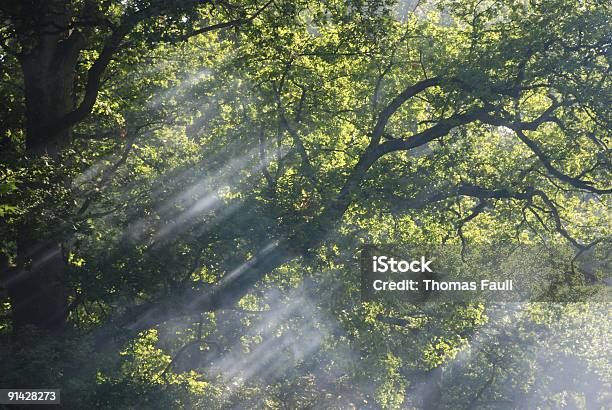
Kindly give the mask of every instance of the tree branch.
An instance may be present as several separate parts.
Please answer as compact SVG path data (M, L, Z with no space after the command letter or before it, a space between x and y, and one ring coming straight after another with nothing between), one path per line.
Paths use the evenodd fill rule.
M421 92L428 88L439 85L442 81L438 76L433 78L425 79L407 88L394 98L379 114L371 136L373 145L377 145L384 133L384 130L389 120L394 113L407 101Z
M406 139L395 139L384 142L380 146L381 155L396 151L405 150L409 150L423 145L449 133L453 128L470 123L477 120L481 120L486 118L487 109L480 108L464 114L455 114L450 117L441 120L435 125L421 132L417 133Z
M549 157L544 154L544 153L537 144L526 136L521 128L515 126L514 130L516 134L523 143L529 147L532 152L536 155L547 171L561 181L568 183L576 188L599 194L607 194L612 193L612 188L608 189L601 189L594 186L589 182L565 174L555 168L552 164Z
M183 41L195 36L217 30L225 28L233 27L249 23L258 17L268 6L272 4L274 0L269 0L254 13L250 16L245 18L237 19L208 26L198 29L192 31L176 38L179 41Z

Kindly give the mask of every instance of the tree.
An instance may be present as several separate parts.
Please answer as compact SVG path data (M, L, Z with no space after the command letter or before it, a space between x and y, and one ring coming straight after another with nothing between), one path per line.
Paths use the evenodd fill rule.
M467 258L471 246L483 250L478 263L508 246L548 245L550 253L525 256L558 276L559 283L600 284L602 272L579 261L607 244L609 177L609 66L608 5L595 3L579 7L557 0L531 4L511 1L440 2L395 8L386 2L271 2L235 5L224 2L37 3L35 19L25 19L23 3L5 5L4 76L14 83L0 88L12 103L4 109L3 162L17 174L17 187L6 200L20 212L2 222L8 279L13 330L35 325L75 337L74 349L97 363L81 405L138 406L126 392L137 390L166 401L158 386L174 387L184 406L222 407L225 388L236 406L259 406L264 399L291 407L356 405L395 408L405 405L448 404L487 405L487 401L514 399L518 388L535 393L533 385L519 385L529 354L529 340L543 329L537 310L499 332L486 328L489 305L447 306L436 311L396 310L382 305L356 303L355 251L366 242L422 246L458 246ZM483 330L495 341L463 367L452 362L467 346L480 344ZM41 350L14 345L14 364ZM36 348L56 351L60 340L53 334ZM516 349L519 358L499 358L498 344ZM51 370L41 380L60 382L68 371ZM466 389L444 393L456 375ZM86 331L94 336L95 350L80 345ZM557 400L554 383L542 383L552 401ZM119 392L109 402L96 389ZM256 371L265 375L260 384L248 379ZM52 54L64 63L55 71ZM601 386L588 400L598 402ZM251 352L243 361L240 350Z
M296 204L295 190L304 189L310 205L297 212L299 216L271 236L274 245L263 248L235 280L220 283L205 299L191 294L191 289L181 289L184 306L171 294L172 307L157 301L141 307L152 321L142 320L142 329L171 317L231 306L267 274L294 256L308 253L339 224L351 206L369 201L365 198L380 195L398 208L419 209L441 202L474 199L471 211L460 216L456 222L461 237L462 226L497 204L523 204L521 214L528 213L583 252L601 239L595 231L592 237L577 239L565 228L556 197L560 192L601 196L610 192L604 181L609 169L605 153L605 141L596 135L605 133L606 111L591 98L595 94L605 94L606 82L605 38L600 38L605 12L591 11L568 17L566 7L553 12L548 4L533 9L531 17L521 22L524 16L508 5L496 4L487 5L455 6L453 17L462 22L469 16L476 18L459 24L462 47L446 43L440 46L450 56L428 63L420 60L427 51L405 39L414 36L425 44L433 33L413 20L402 26L387 16L372 18L376 25L369 25L366 17L358 15L359 28L346 24L329 30L341 38L328 44L326 36L305 38L297 45L293 31L284 38L273 30L268 36L265 28L255 26L253 35L271 39L269 44L247 42L239 64L250 82L257 84L260 121L244 119L251 126L260 127L264 135L279 126L293 144L288 154L299 157L299 176L283 185L282 173L290 169L284 159L276 163L277 178L264 169L267 191L274 202L287 195L291 204ZM403 154L447 139L459 148L454 152L439 148L447 167L461 168L459 156L474 148L479 134L501 129L504 141L512 135L522 144L496 148L498 156L519 155L525 160L498 173L483 168L466 180L464 175L441 175L433 160L404 176L415 184L404 197L387 188L403 175L396 167L406 163ZM568 45L571 30L587 25L593 28L590 39L581 37L575 45ZM568 22L556 32L541 29L539 20L562 17ZM338 160L347 165L337 172L316 172L328 161ZM352 81L347 87L327 85L343 74ZM579 156L590 166L573 170L570 157ZM323 131L342 135L337 143L318 138ZM276 112L278 123L268 129L269 112ZM352 147L345 147L345 127L350 127ZM555 154L544 144L561 144L565 149ZM416 68L407 71L403 62L416 60ZM490 29L485 16L501 19ZM372 179L383 178L377 193ZM274 156L263 149L265 159ZM593 69L583 73L585 63ZM346 156L338 159L337 149ZM247 105L245 111L258 109Z
M131 42L145 42L151 44L162 41L177 41L214 30L247 24L259 15L270 3L262 5L244 3L240 6L223 3L192 1L99 2L93 1L75 2L63 1L11 1L3 4L1 12L5 25L3 29L3 51L18 59L23 80L25 111L25 158L38 158L46 154L56 160L73 139L73 127L85 120L92 112L109 65ZM52 329L63 326L68 313L67 296L62 284L64 265L61 247L56 238L46 238L39 242L33 235L34 227L26 225L20 234L19 245L19 269L9 287L14 310L15 328L30 325ZM106 131L120 136L122 130ZM45 255L38 260L33 259L34 254Z

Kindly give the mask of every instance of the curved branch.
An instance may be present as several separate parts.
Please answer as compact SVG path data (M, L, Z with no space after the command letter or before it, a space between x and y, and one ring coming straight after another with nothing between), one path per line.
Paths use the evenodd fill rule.
M558 179L571 185L576 188L598 194L607 194L612 193L612 188L605 189L597 188L590 182L565 174L554 167L550 159L538 145L535 141L526 136L525 131L535 131L544 123L551 122L559 124L560 120L552 115L557 108L572 103L568 101L564 102L554 101L544 112L532 121L512 123L504 119L498 118L487 114L483 114L480 119L487 124L506 127L514 131L518 137L536 156L550 174Z
M380 113L376 123L372 132L372 144L376 145L380 140L384 132L384 130L389 120L394 113L407 101L421 92L428 88L439 85L442 80L438 77L435 77L423 80L405 89L390 102Z
M529 186L522 192L512 192L505 188L495 190L469 184L461 184L445 191L438 192L427 195L418 196L411 198L404 198L396 195L392 195L392 203L396 204L394 208L421 209L436 202L461 196L467 196L479 199L480 201L478 205L472 209L472 213L467 217L461 220L460 225L468 222L484 211L489 204L488 199L508 199L525 200L529 202L535 197L540 197L547 207L555 225L555 230L575 247L579 250L584 251L593 245L584 245L570 235L563 225L556 204L542 191ZM533 213L543 226L545 226L544 222L537 213Z
M563 173L554 167L551 162L549 157L544 154L544 153L536 143L525 135L522 129L517 127L513 128L516 134L523 143L529 147L531 151L535 154L550 174L551 174L561 181L568 183L576 188L599 194L607 194L612 193L612 188L608 189L601 189L594 186L588 182L568 175Z
M67 114L59 120L54 123L49 125L48 130L50 134L54 134L71 127L86 118L92 111L96 101L102 81L102 78L108 66L119 49L124 39L134 28L137 24L147 18L152 16L148 9L143 9L127 15L123 18L121 24L113 31L111 35L105 43L98 57L90 69L88 70L84 96L77 108ZM179 38L181 40L185 40L193 36L224 28L232 27L248 23L258 17L274 0L269 0L259 9L252 15L246 18L233 20L201 28Z
M90 69L88 70L84 96L77 108L67 114L56 122L47 127L50 134L54 134L71 127L86 118L92 111L98 95L103 75L124 38L134 27L140 20L135 14L126 17L122 23L112 34L106 42L98 57Z
M380 149L381 155L395 151L405 150L409 150L423 145L449 133L453 128L479 120L487 119L487 109L479 108L467 113L461 114L456 114L441 120L435 125L406 139L392 139L387 141L380 145Z

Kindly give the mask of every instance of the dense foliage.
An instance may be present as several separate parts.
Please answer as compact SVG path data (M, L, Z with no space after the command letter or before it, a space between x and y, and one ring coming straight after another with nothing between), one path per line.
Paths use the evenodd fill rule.
M599 291L609 275L610 217L610 3L605 1L534 0L322 1L145 1L8 1L0 6L0 212L0 388L60 387L66 408L607 408L610 400L609 305ZM551 270L551 301L538 303L451 303L424 310L417 306L391 307L359 298L359 248L366 243L459 248L465 260ZM499 260L502 248L509 261Z

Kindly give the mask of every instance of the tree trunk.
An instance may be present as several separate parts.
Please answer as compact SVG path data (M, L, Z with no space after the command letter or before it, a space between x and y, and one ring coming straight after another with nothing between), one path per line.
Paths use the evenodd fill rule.
M43 330L53 331L62 329L65 325L68 311L67 300L67 289L63 281L66 267L60 246L57 242L47 239L43 240L27 239L22 237L18 247L19 256L18 267L8 282L8 292L11 300L13 329L17 333L30 326ZM28 231L21 234L27 235Z
M77 62L83 39L79 32L68 32L69 16L61 2L50 2L45 4L50 9L41 11L35 26L22 41L23 50L19 57L24 81L26 109L26 136L25 141L27 158L34 160L46 155L53 161L59 161L61 152L71 141L71 126L62 126L65 116L75 108L74 84ZM61 329L65 325L68 312L65 278L66 265L61 246L61 238L54 238L45 226L39 226L39 216L32 214L19 230L17 242L17 267L8 282L8 290L12 307L13 327L16 332L28 326L51 331Z
M28 155L35 158L45 154L56 160L62 149L70 143L71 135L71 127L61 127L62 119L75 108L74 84L77 59L79 54L79 36L75 34L59 42L43 37L38 40L38 45L29 52L20 56L20 61L24 80L26 111L26 151Z

